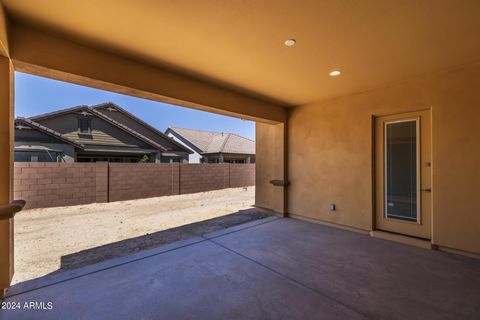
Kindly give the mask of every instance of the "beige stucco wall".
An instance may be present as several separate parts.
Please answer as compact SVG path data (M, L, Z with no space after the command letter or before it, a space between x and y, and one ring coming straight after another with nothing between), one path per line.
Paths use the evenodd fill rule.
M9 52L8 33L7 31L8 27L8 19L5 13L2 3L0 1L0 55L8 57L9 56Z
M289 114L288 151L289 180L288 213L295 215L369 231L373 226L372 211L372 169L372 116L398 113L428 108L432 109L433 242L441 246L480 254L480 208L477 200L480 189L480 65L476 64L462 69L430 76L400 84L294 108ZM338 206L335 212L329 211L329 203L334 203Z
M261 207L271 209L273 208L273 197L274 187L268 182L274 178L274 149L272 145L274 138L274 126L260 123L256 123L256 174L255 205Z
M257 207L269 209L281 214L286 213L285 192L285 188L280 186L274 186L269 182L272 180L279 180L286 179L285 164L284 158L286 145L285 124L280 124L272 125L256 122L256 186L255 203Z
M32 28L17 24L10 24L10 56L14 63L16 71L31 73L47 77L139 97L198 109L247 119L265 121L273 123L285 121L286 113L283 105L247 94L238 89L231 89L203 79L199 79L116 55L109 52L96 49L67 40Z

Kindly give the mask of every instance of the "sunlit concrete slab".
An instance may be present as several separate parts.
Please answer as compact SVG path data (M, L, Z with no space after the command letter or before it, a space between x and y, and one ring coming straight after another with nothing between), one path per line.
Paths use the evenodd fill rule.
M52 310L3 310L0 319L137 319L313 319L361 319L365 318L412 319L450 318L455 319L476 319L480 313L480 261L469 258L407 246L359 234L292 219L270 218L221 232L214 233L162 249L153 250L87 267L82 271L43 281L42 285L18 286L10 290L6 302L53 302Z

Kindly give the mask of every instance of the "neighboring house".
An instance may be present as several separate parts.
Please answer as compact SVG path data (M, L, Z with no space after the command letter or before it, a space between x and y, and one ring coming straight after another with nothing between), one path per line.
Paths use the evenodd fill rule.
M27 118L18 117L15 121L15 161L24 162L94 162L98 161L121 162L138 162L142 159L151 162L187 162L189 154L193 152L181 144L169 138L162 132L149 125L112 102L91 106L79 106Z
M233 163L255 163L255 141L246 138L233 133L225 133L181 128L169 127L165 133L176 141L181 143L193 151L189 156L189 163L220 163L224 162Z
M57 132L28 119L19 117L15 119L15 135L14 162L73 162L75 158L75 148L82 148L82 145L64 136Z

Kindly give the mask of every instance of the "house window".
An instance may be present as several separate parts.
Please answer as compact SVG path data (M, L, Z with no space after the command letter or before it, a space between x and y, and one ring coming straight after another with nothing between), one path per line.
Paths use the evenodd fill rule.
M85 118L80 118L78 119L79 133L84 134L91 134L91 119Z

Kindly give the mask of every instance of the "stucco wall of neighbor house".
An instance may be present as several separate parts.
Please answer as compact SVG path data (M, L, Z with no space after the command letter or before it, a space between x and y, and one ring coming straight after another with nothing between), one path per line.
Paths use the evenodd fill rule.
M75 147L69 144L55 143L38 142L38 143L34 142L30 143L31 142L15 142L15 147L23 147L33 145L37 145L46 147L50 149L62 151L61 162L70 163L75 161Z
M288 214L370 231L373 223L372 140L372 122L374 116L399 113L422 109L432 109L432 156L433 242L440 246L480 254L480 217L478 203L478 193L480 189L480 64L470 66L445 73L427 76L403 83L326 101L314 103L294 108L289 116L288 153L289 178L291 182L288 199ZM336 203L337 211L329 211L329 203ZM264 187L258 180L257 193L261 194ZM257 134L259 141L263 138Z
M191 163L200 163L202 158L202 157L199 153L194 150L189 146L179 139L176 136L169 132L167 135L177 142L193 151L193 153L188 155L188 162Z

